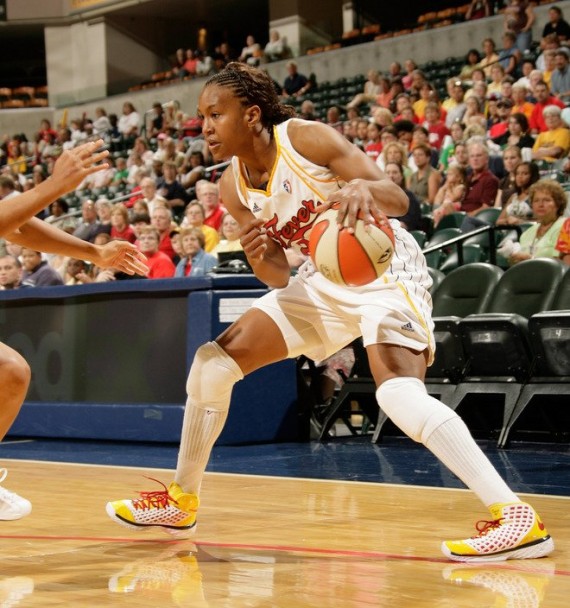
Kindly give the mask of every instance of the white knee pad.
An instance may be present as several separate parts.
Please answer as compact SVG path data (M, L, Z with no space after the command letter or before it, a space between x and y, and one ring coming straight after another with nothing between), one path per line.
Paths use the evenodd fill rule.
M189 400L195 407L220 411L228 411L230 402L231 394L234 384L244 377L242 371L234 360L215 342L209 342L199 347L195 355L188 378L186 388Z
M419 379L411 377L400 377L387 380L377 389L376 394L378 403L387 416L403 431L416 442L426 443L430 436L439 426L452 419L458 417L455 412L438 400L429 396L423 383Z

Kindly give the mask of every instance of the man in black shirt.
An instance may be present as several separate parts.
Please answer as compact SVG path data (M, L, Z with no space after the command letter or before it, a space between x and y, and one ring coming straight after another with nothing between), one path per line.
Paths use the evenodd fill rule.
M556 33L561 41L570 40L570 24L563 19L562 10L557 6L553 6L548 10L549 18L549 22L544 27L542 34L543 38L552 33Z

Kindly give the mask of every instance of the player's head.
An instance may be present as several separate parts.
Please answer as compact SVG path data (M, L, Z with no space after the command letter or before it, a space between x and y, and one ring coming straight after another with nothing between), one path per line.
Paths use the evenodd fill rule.
M254 106L258 107L260 111L260 123L272 134L273 126L295 116L295 109L291 106L285 105L280 102L275 85L268 73L264 71L239 62L231 62L221 71L209 78L204 85L204 89L214 86L230 89L234 97L239 100L244 109Z

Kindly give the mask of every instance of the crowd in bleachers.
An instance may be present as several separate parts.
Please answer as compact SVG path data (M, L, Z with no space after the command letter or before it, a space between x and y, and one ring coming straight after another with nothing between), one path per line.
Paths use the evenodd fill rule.
M284 103L293 105L301 118L326 122L359 147L406 191L411 204L407 215L399 219L425 247L434 243L433 235L448 228L465 232L496 221L520 229L501 243L504 266L537 255L561 257L570 264L570 220L565 221L565 186L570 168L570 72L569 61L570 29L557 6L550 7L550 20L536 42L526 35L533 23L532 3L516 2L518 13L505 9L505 30L500 45L489 39L481 40L481 49L467 49L464 57L419 64L411 57L403 66L394 61L386 74L372 68L366 75L320 83L317 76L300 74L294 61L289 61L287 79L275 85ZM174 103L155 103L150 111L142 111L126 101L121 115L108 115L104 107L97 108L93 117L74 118L56 128L43 119L32 142L21 133L6 138L1 147L0 197L5 198L31 188L49 175L54 162L62 151L86 140L102 137L110 150L109 169L93 174L73 193L53 203L42 219L87 240L102 243L118 237L137 243L150 260L150 279L208 273L217 263L217 252L240 249L235 222L225 213L216 182L224 168L213 164L201 132L200 120ZM12 265L24 264L18 281L0 279L1 287L104 281L128 278L53 256L33 266L12 243L3 247L14 258ZM178 78L198 76L201 60L216 71L227 62L226 46L222 45L212 63L193 53L180 52L172 72ZM249 35L237 60L257 65L268 52ZM547 214L534 199L543 200L546 192L554 206ZM446 262L442 255L429 258L435 267ZM473 3L471 19L479 16ZM483 249L477 259L486 258ZM48 265L55 273L43 270Z

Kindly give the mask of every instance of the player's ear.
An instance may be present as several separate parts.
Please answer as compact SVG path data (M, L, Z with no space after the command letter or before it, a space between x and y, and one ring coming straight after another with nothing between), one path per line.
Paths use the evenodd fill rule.
M249 128L253 128L260 124L261 124L261 108L257 105L253 105L246 108L245 115L246 123Z

